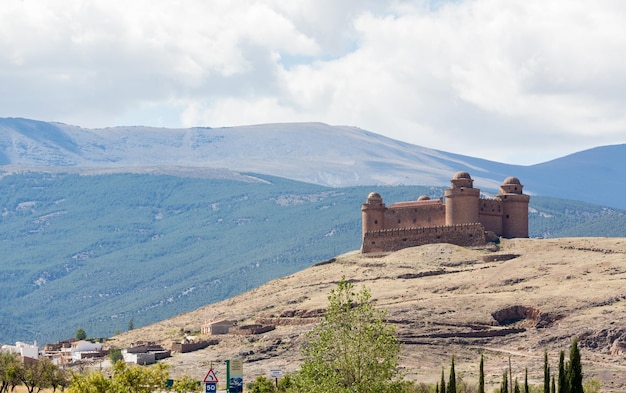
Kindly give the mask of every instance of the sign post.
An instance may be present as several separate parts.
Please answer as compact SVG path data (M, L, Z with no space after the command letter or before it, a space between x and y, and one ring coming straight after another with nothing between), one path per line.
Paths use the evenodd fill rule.
M270 378L274 378L275 380L276 387L278 387L278 379L281 378L282 378L283 374L281 369L274 369L270 370Z
M210 368L203 381L205 384L205 393L215 393L217 390L216 385L218 381L218 380L215 373L212 368Z

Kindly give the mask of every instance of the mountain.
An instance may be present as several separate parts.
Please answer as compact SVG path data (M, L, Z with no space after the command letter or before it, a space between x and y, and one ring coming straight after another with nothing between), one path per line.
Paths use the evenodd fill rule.
M258 173L332 187L343 187L363 185L412 185L447 186L453 173L461 170L470 172L479 188L496 190L504 178L513 176L520 177L527 193L583 201L622 209L626 209L626 182L618 180L626 177L626 145L605 146L581 152L548 162L530 166L516 166L430 149L401 142L354 127L331 126L319 123L300 123L274 124L221 128L168 129L147 127L120 127L100 129L85 129L75 126L24 119L2 118L0 122L0 165L7 167L55 167L72 168L77 171L86 169L146 171L148 167L171 168L188 168L187 172L201 173L204 168L223 168L233 171Z
M568 351L574 337L578 337L585 378L594 377L602 381L602 391L626 391L626 328L622 322L626 316L626 291L623 285L626 273L623 261L626 250L624 239L598 238L561 238L557 239L522 239L504 240L496 247L472 249L446 244L428 245L406 249L381 257L365 257L356 252L346 253L333 260L275 280L238 296L115 337L108 345L123 347L140 340L156 341L166 346L191 334L199 335L200 325L212 318L234 320L241 326L258 323L275 325L277 329L261 335L229 335L211 336L220 343L195 352L175 354L165 361L174 376L189 375L200 380L211 366L225 374L223 362L227 359L243 359L246 383L260 375L268 376L271 369L281 369L285 373L298 369L301 361L300 349L308 331L313 327L328 305L328 295L342 276L358 290L365 286L370 290L375 305L387 311L387 321L395 326L402 345L401 367L409 380L434 384L439 380L442 368L448 373L451 356L455 359L456 374L472 387L477 383L479 359L484 355L487 392L496 389L510 364L513 378L522 382L527 368L529 382L539 387L543 382L543 365L544 351L548 354L551 370L557 370L559 351Z
M107 337L126 329L130 320L138 327L227 298L359 247L361 239L361 205L373 186L332 188L262 175L205 170L203 178L157 174L137 174L129 173L86 175L59 173L27 172L3 175L0 179L0 281L4 301L0 303L0 342L29 341L48 342L73 336L78 327L85 329L89 335ZM534 196L531 200L530 227L532 237L579 236L626 236L626 212L580 202ZM436 198L443 194L443 188L419 186L377 186L376 190L389 202L409 200L423 194Z
M80 327L92 336L107 336L126 329L130 320L138 327L236 295L278 277L282 277L361 246L361 204L372 190L380 193L387 203L416 199L420 195L440 197L453 172L467 169L488 194L508 175L519 176L528 188L553 187L567 181L548 174L568 171L551 162L539 169L545 181L534 184L527 167L516 167L417 147L354 128L311 124L285 124L215 129L198 128L179 130L133 127L90 130L72 126L21 119L0 119L0 283L4 301L0 303L0 342L29 341L47 342L69 337ZM623 210L576 200L565 191L567 198L532 196L529 216L531 237L588 236L626 236L626 216ZM594 189L576 191L587 199L618 198L621 182L601 184L595 179L581 177L570 188L597 183ZM560 163L583 163L579 169L598 167L610 155L601 153L606 147L591 155L585 151ZM616 177L621 164L616 160Z

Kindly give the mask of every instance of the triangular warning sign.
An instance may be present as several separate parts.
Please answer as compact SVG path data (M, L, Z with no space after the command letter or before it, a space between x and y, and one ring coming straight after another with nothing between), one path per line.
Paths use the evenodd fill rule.
M208 371L208 372L204 378L203 382L206 383L217 383L218 381L218 380L215 373L212 368Z

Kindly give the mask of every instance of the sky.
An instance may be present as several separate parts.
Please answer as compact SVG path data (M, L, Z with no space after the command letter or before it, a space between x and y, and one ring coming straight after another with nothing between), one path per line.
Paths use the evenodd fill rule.
M532 165L596 146L626 143L626 1L620 0L266 0L0 0L0 117L21 117L93 128L138 125L179 128L199 126L216 127L289 122L315 122L352 126L425 147L513 164Z

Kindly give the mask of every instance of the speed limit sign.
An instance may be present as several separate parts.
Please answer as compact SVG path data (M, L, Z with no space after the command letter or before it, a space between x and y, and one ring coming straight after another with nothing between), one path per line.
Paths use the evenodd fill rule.
M216 383L212 383L208 382L210 383L206 383L205 388L205 393L213 393L217 391L216 388Z

